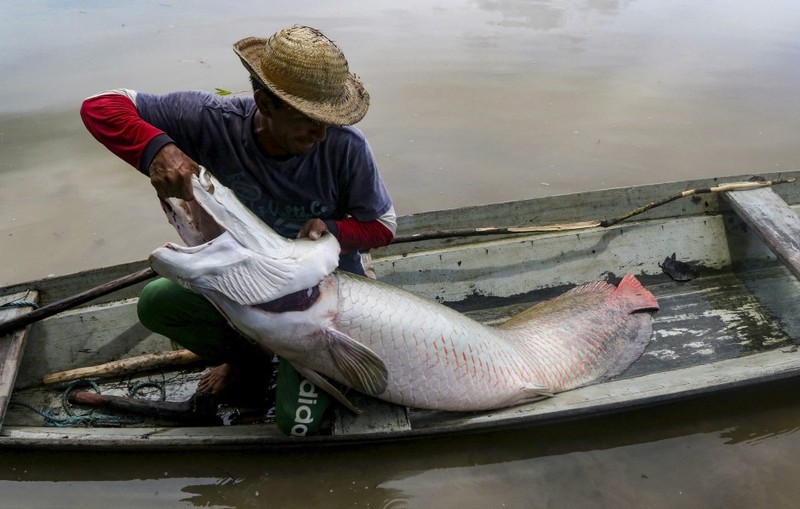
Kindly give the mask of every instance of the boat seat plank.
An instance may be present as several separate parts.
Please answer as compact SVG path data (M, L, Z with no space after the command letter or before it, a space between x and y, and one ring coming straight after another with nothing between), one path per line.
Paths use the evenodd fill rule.
M30 326L0 336L0 428L2 425L23 355L28 333ZM31 290L16 293L0 298L0 323L24 314L32 309L34 305L24 305L8 307L8 303L21 302L37 303L38 297L37 292Z
M787 203L770 188L760 188L751 190L729 191L724 194L736 212L757 235L790 270L800 280L800 217L791 209Z
M353 403L362 412L357 415L346 409L337 409L333 433L337 435L368 434L406 431L411 429L407 408L353 392L347 395Z

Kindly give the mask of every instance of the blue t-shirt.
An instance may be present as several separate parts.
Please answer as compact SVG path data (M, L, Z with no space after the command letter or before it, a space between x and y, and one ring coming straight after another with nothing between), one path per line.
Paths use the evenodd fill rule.
M209 170L222 184L231 189L244 204L281 235L294 239L307 219L338 220L351 216L361 221L375 220L392 207L391 199L379 174L373 153L362 132L353 126L328 127L326 140L316 144L307 153L284 160L273 159L264 154L258 146L252 132L252 123L256 107L253 97L224 97L203 92L173 92L166 95L136 94L136 107L144 120L164 131L184 153ZM341 256L340 269L363 273L358 252Z

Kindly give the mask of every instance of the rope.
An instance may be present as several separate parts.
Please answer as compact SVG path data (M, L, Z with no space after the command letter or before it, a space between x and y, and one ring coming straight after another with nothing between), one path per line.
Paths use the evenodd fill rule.
M30 307L34 309L38 309L39 305L35 302L30 300L25 300L22 299L13 301L0 305L0 308L5 308L26 307Z
M129 397L133 398L137 396L138 391L144 388L149 387L158 389L160 392L160 396L159 401L166 401L166 390L165 386L163 382L146 381L142 381L135 384L129 388Z

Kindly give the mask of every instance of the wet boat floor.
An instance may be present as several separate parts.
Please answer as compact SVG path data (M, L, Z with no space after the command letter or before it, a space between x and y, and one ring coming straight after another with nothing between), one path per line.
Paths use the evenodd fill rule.
M778 348L793 348L800 338L800 320L794 311L800 307L800 283L783 266L772 265L736 273L707 271L691 281L675 282L664 275L639 278L659 301L660 310L654 314L652 340L642 357L619 378L627 378L729 359ZM135 426L173 425L177 422L135 416L71 405L65 399L70 390L82 389L98 391L102 394L172 401L186 401L194 394L202 368L177 371L162 371L115 379L84 381L53 387L31 387L14 393L4 424L20 426ZM477 297L452 307L482 322L496 325L534 303L561 293L567 288L557 288L508 299ZM218 412L219 422L225 424L269 422L270 417L266 408L223 407Z

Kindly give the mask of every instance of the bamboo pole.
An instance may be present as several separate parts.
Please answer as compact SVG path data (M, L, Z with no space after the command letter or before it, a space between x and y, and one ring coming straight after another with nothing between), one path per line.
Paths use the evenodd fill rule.
M447 238L505 234L538 233L586 229L596 227L609 227L657 207L687 196L759 188L794 182L796 178L756 181L738 182L703 188L690 189L650 203L632 210L618 217L600 220L533 226L491 227L455 229L396 236L392 243L395 244Z
M632 210L627 213L612 219L601 221L600 226L605 227L611 226L629 218L678 199L694 195L753 189L795 182L795 178L779 179L730 183L717 186L687 190Z

